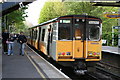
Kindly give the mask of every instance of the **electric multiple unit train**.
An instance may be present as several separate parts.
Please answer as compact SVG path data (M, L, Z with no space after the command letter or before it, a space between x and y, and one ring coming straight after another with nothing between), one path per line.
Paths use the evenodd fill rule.
M33 46L40 51L44 52L42 53L49 56L60 64L64 66L73 66L76 71L80 70L85 70L89 67L89 63L93 63L101 60L101 47L102 47L101 43L102 25L102 20L99 18L93 16L83 15L69 15L65 16L62 16L48 21L40 24L31 28L29 28L29 32L28 43L29 44ZM83 72L85 71L81 71Z

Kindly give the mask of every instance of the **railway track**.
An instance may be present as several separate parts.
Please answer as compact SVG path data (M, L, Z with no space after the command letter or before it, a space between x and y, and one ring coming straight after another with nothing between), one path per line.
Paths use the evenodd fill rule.
M60 70L68 76L73 80L81 80L79 79L84 80L120 80L120 76L116 74L110 72L105 69L109 67L105 67L107 66L115 68L120 69L120 68L109 64L103 63L105 62L100 62L96 64L95 69L96 67L96 72L90 72L89 74L89 72L84 75L79 76L75 74L73 69L69 67L64 67L60 65L52 59L49 58L43 54L39 54L42 53L38 51L34 48L29 45L29 46L35 50L35 51L49 62L54 65L54 66Z
M120 72L119 74L120 67L115 66L107 63L105 63L101 61L102 62L97 63L95 69L96 67L96 71L102 74L104 74L104 75L109 77L109 80L120 80Z

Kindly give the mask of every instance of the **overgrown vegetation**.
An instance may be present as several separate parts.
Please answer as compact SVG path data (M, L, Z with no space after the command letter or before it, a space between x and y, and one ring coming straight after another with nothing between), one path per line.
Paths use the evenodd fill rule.
M67 15L80 15L86 13L89 15L98 17L102 19L103 27L102 29L103 33L102 39L104 39L108 41L108 44L105 45L110 45L108 46L112 45L112 26L117 26L118 21L116 20L118 19L111 19L105 18L103 14L106 12L118 12L118 8L116 7L106 7L96 6L92 6L92 3L86 2L46 2L43 8L40 13L40 17L38 21L40 23L44 22L57 17ZM117 30L115 30L115 44L117 47Z

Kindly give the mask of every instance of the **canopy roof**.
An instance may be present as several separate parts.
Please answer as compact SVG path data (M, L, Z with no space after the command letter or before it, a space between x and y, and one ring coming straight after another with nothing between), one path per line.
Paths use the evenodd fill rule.
M1 3L0 4L0 8L1 6L0 11L0 16L3 16L7 14L20 8L21 4L22 1L22 5L26 5L32 2L32 1L36 1L35 0L31 0L31 2L27 2L27 0L25 3L25 0L19 0L19 2L15 1L17 2L7 2L9 1Z

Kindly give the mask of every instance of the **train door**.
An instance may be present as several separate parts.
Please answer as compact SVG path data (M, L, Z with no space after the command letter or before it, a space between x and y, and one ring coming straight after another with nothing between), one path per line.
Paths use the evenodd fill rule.
M83 21L85 20L76 18L74 19L73 20L73 58L83 58L83 51L84 47L83 43L84 43L83 39L84 25Z
M39 27L39 31L38 38L38 50L40 50L40 45L41 33L41 27Z
M47 44L47 53L49 56L51 48L52 36L52 31L53 33L52 29L52 25L53 24L49 25L48 31L48 35Z

